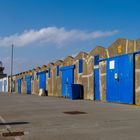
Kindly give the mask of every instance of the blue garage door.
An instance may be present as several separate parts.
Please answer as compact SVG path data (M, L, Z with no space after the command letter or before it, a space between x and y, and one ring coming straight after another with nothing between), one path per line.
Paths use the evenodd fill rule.
M2 92L2 81L0 81L0 92Z
M18 92L20 95L21 91L21 79L19 79L17 80L18 86Z
M27 94L31 94L31 80L32 76L26 76L25 80L26 78L26 92Z
M42 71L44 72L40 72L38 73L39 77L39 88L44 90L45 92L46 90L46 75L47 71Z
M71 87L73 83L74 85L74 65L70 65L72 66L66 66L61 68L62 74L62 97L73 98L69 96L71 96L72 88L73 87Z
M107 77L106 82L107 86L106 96L106 100L109 102L116 102L129 104L133 104L134 102L134 67L134 58L133 54L126 54L128 55L117 56L119 57L109 58L107 61Z
M99 86L100 88L99 83L99 55L96 55L94 58L94 99L99 101L100 99L100 95Z

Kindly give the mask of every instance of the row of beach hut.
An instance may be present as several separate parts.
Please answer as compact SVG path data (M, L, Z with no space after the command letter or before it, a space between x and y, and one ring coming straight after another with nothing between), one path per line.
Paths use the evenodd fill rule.
M132 40L124 39L120 38L107 48L100 46L96 46L92 51L88 53L84 52L81 52L74 57L68 56L63 60L58 60L54 63L50 62L49 64L34 68L34 69L23 72L17 74L12 77L12 88L13 92L20 94L38 94L42 93L48 96L64 97L72 99L76 99L80 98L90 100L95 100L107 102L115 102L131 104L140 104L140 57L139 53L140 47L140 40ZM9 92L11 89L10 84L11 78L9 75L7 82Z

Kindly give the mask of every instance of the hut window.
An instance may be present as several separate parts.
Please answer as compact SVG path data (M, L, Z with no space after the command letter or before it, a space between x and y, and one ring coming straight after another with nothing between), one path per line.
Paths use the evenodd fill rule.
M78 69L78 73L83 73L83 59L79 59L79 64Z
M60 69L58 65L56 68L56 76L59 76Z
M48 72L48 78L52 77L51 76L51 69L49 67Z

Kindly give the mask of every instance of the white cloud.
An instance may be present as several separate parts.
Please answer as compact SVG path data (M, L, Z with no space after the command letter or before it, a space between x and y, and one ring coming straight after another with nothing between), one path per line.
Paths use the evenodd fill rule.
M11 45L12 44L13 44L18 47L22 47L31 45L42 46L50 44L54 44L59 47L63 46L71 42L85 41L92 40L99 38L112 36L118 33L118 30L106 31L95 31L89 32L81 30L74 30L76 29L71 30L67 30L64 28L50 27L46 27L48 28L43 28L39 30L34 30L24 31L23 33L19 34L19 33L4 37L0 37L0 47L6 47Z

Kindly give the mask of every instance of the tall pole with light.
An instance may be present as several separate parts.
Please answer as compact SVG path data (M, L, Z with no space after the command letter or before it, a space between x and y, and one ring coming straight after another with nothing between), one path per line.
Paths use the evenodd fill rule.
M13 53L14 45L12 43L11 54L11 86L10 84L11 88L10 87L11 91L10 91L12 94L12 90L13 84L12 86L13 82Z

